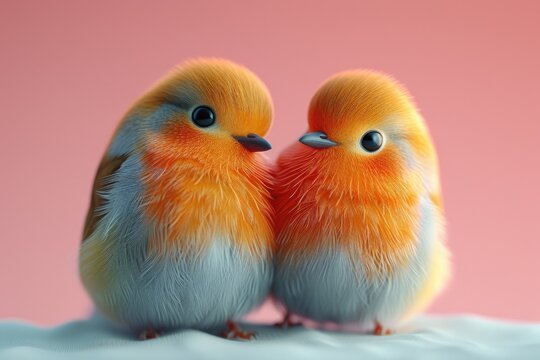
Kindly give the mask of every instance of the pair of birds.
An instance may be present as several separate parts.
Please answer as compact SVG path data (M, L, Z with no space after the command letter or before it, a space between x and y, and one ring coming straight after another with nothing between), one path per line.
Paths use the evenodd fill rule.
M179 328L213 329L226 326L225 336L235 338L251 337L233 322L265 300L270 293L288 310L282 324L288 324L291 314L321 322L356 323L373 328L376 334L383 334L406 317L424 308L443 286L449 273L448 253L445 246L437 158L427 128L404 88L387 76L369 71L342 72L325 82L311 100L308 117L308 132L282 154L272 169L258 153L272 148L264 138L272 123L272 101L264 84L248 69L225 60L203 59L180 65L132 105L118 127L97 171L80 252L80 275L97 308L109 318L140 333L143 338L155 337L158 332Z

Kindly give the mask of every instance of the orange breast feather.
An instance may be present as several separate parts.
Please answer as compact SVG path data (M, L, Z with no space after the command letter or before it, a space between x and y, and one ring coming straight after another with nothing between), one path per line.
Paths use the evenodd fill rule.
M294 261L313 254L327 247L339 246L345 249L354 257L361 257L368 273L392 272L408 262L413 253L415 240L415 234L418 224L418 209L420 178L401 178L390 151L378 157L376 162L359 164L354 156L334 156L331 149L323 151L313 150L301 145L294 145L279 160L276 183L276 228L278 247L278 256L282 259L287 258Z
M143 157L146 200L145 209L148 219L156 230L149 239L149 249L158 253L179 247L188 254L198 254L213 241L222 239L256 256L270 255L273 248L274 239L272 223L272 209L270 205L270 173L262 160L250 153L246 153L241 147L229 148L215 144L209 147L204 137L198 136L196 132L186 126L176 128L151 140L151 145Z

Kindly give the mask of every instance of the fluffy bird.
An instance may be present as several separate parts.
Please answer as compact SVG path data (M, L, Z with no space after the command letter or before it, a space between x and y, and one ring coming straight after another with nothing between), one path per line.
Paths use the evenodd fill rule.
M352 71L338 74L326 81L313 97L308 112L308 132L280 155L277 165L275 196L277 246L275 259L276 269L273 294L289 310L282 324L290 322L290 314L324 323L355 323L374 330L375 334L388 334L402 320L425 307L443 287L449 275L449 257L444 242L444 218L441 200L436 152L425 124L406 90L394 80L382 74L369 71Z
M161 331L180 328L215 329L227 326L227 337L248 338L253 334L243 331L232 321L262 302L268 294L273 274L272 257L274 240L269 168L259 152L272 148L263 137L271 125L273 109L270 96L264 84L246 68L224 60L202 59L180 65L139 99L122 119L100 164L95 179L80 252L80 274L84 285L98 309L110 319L140 333L142 338L156 337Z

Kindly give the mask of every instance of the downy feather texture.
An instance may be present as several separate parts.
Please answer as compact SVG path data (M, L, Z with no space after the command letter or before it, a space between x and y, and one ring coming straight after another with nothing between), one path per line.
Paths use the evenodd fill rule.
M444 218L441 200L436 152L424 122L404 87L388 76L371 71L360 70L340 73L326 81L312 98L308 114L308 134L319 134L327 144L324 148L297 143L286 149L279 157L276 168L275 202L277 247L275 261L276 270L273 291L274 296L291 313L320 322L358 323L365 327L380 324L386 327L394 326L408 316L424 308L443 287L449 275L448 252L444 243ZM361 146L361 140L370 130L382 134L382 146L372 153Z
M216 59L199 59L182 64L157 83L134 104L121 121L102 160L96 175L80 251L80 273L83 284L99 310L111 319L134 330L188 328L209 329L221 326L227 321L240 317L264 300L270 288L273 273L272 258L274 248L273 211L270 201L271 176L266 161L260 154L245 147L237 138L264 136L270 128L273 110L270 96L264 84L246 68L226 60ZM193 122L194 110L203 105L214 111L215 123L202 127Z

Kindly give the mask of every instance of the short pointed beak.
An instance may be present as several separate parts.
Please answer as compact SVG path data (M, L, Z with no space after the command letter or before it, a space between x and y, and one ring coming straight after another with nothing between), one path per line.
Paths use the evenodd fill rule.
M339 144L329 139L326 133L318 131L314 132L307 133L300 138L299 141L304 144L311 147L319 149L333 147Z
M253 152L266 151L272 148L271 144L263 138L250 132L247 136L233 136L237 141L249 151Z

